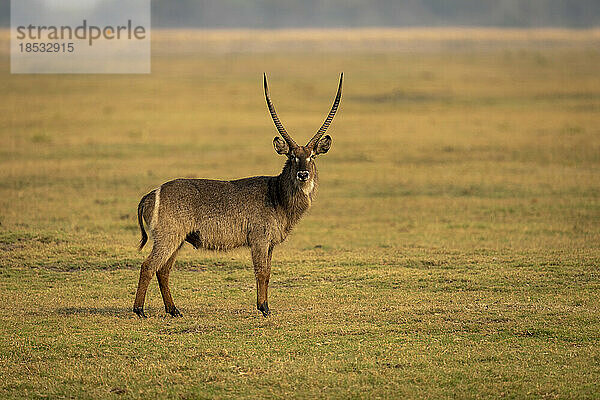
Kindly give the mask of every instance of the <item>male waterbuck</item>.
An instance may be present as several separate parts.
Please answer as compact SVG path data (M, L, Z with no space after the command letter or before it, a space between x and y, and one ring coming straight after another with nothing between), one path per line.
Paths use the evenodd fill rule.
M230 181L222 181L202 179L177 179L163 184L143 197L138 206L138 220L141 232L140 251L147 241L148 237L144 229L143 220L148 225L154 241L152 250L142 265L133 310L139 317L145 317L143 307L148 286L155 272L157 277L166 312L173 316L181 316L172 299L169 287L169 274L179 250L186 240L196 248L223 250L244 246L250 247L257 285L257 308L267 317L270 313L267 300L268 285L270 276L272 251L274 246L284 241L294 226L311 205L317 184L317 172L314 160L317 155L327 153L332 141L329 135L324 136L337 110L341 97L343 74L341 74L337 93L332 107L322 126L306 146L299 146L286 131L279 119L270 98L265 73L264 78L264 88L266 100L271 116L281 137L275 137L273 143L276 153L287 156L282 172L276 176L259 176Z

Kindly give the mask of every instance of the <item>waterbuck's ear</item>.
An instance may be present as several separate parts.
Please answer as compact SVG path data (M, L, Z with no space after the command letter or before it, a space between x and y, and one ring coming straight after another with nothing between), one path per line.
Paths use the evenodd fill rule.
M328 152L331 146L332 138L328 135L326 135L320 139L317 144L315 148L315 153L318 154L323 154Z
M277 153L281 155L285 155L289 153L289 147L287 143L281 138L276 136L273 140L273 142L274 148Z

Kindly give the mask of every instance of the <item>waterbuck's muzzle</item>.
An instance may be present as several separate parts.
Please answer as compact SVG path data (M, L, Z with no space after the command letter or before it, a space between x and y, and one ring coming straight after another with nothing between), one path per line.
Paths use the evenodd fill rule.
M309 179L310 175L309 171L303 170L305 171L298 171L297 174L297 179L301 181L306 181Z

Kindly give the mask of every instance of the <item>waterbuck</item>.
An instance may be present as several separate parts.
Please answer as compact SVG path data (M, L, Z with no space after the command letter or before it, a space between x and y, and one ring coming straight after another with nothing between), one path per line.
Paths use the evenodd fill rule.
M270 314L267 297L271 266L271 257L274 246L284 241L294 226L311 205L317 184L316 156L327 153L333 141L329 135L323 136L334 118L341 98L343 76L342 72L333 106L320 129L305 146L299 146L290 136L280 121L270 98L265 73L264 88L266 102L272 118L281 137L274 137L273 144L276 152L287 157L282 172L276 176L259 176L230 181L199 179L176 179L163 184L143 197L138 206L138 221L141 232L140 251L148 240L144 225L145 220L153 237L153 247L149 255L142 264L133 310L139 317L146 317L143 309L146 292L152 277L156 273L166 312L173 316L182 316L173 301L169 287L169 274L179 250L186 241L198 248L225 250L245 246L250 247L257 285L257 307L265 317Z

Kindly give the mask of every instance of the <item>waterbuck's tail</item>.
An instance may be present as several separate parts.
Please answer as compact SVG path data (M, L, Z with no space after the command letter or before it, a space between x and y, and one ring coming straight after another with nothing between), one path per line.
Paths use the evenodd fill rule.
M144 246L147 242L148 238L148 236L144 228L143 219L143 213L144 209L145 201L149 194L148 194L141 198L139 205L138 203L138 223L140 228L141 234L141 239L139 244L138 251L141 251Z

